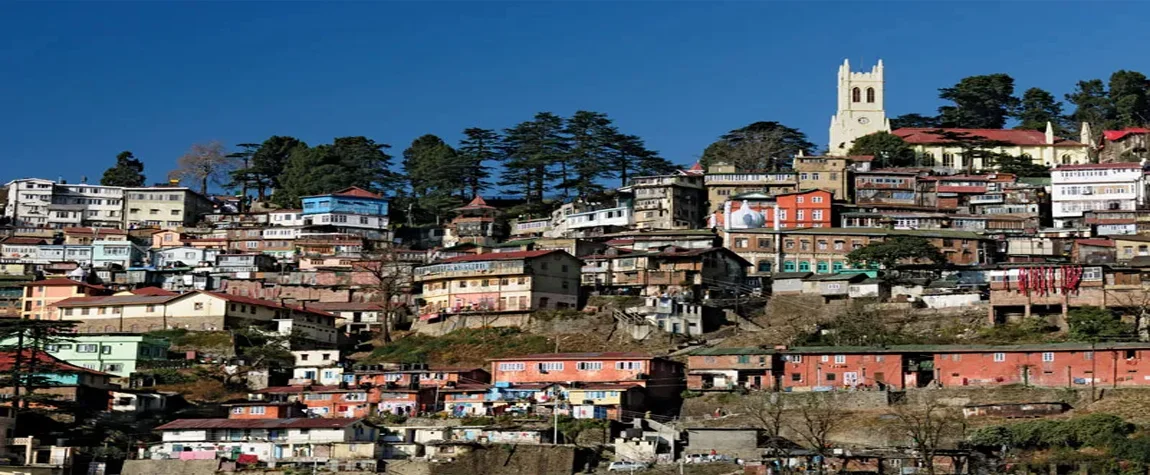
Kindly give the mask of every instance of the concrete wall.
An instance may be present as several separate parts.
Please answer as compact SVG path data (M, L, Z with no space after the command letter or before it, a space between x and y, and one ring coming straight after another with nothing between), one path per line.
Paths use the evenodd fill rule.
M174 475L214 475L219 465L219 460L126 460L120 475L153 475L157 474Z

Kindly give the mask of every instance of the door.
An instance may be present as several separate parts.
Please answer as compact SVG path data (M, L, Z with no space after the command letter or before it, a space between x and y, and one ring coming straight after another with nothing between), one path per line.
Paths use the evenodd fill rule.
M278 459L282 458L283 456L283 447L279 445L275 445L273 451L273 458Z

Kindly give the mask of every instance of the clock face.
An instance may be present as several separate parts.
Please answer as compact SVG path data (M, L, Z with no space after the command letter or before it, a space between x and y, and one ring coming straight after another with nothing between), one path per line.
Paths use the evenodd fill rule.
M859 123L864 125L869 123L869 119L865 117L862 117L858 119L858 121Z

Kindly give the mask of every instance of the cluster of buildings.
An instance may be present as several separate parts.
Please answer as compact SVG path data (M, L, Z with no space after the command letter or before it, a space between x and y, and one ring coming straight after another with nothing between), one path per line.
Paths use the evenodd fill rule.
M267 376L245 401L227 404L227 418L174 421L158 428L163 442L146 450L151 458L190 460L216 458L270 464L322 464L333 469L364 469L391 455L436 457L445 442L548 441L547 430L474 428L402 433L367 421L439 413L455 417L564 414L576 418L626 420L674 412L683 391L769 389L786 391L1004 385L1127 387L1150 381L1142 356L1150 347L1133 343L994 347L764 348L703 349L690 355L686 365L650 355L628 353L546 354L493 359L483 368L349 362L346 348L387 328L438 334L464 327L523 326L537 313L583 310L589 295L641 296L642 303L613 314L636 339L659 332L698 337L726 323L732 306L753 306L792 295L915 302L928 307L984 308L993 323L1036 314L1064 315L1073 307L1143 308L1150 274L1150 180L1142 162L1129 160L1144 148L1150 129L1105 130L1096 144L1086 123L1077 142L1046 131L891 128L884 111L885 71L881 62L869 71L838 70L838 103L826 156L795 156L784 170L750 170L719 162L658 176L638 177L598 202L581 199L559 204L549 216L507 216L512 201L474 197L443 225L392 226L386 197L355 187L302 198L299 209L244 208L238 197L208 197L178 185L128 188L25 178L7 182L0 235L0 316L75 323L76 341L47 347L36 356L58 370L64 397L96 410L153 411L169 406L169 396L137 388L134 377L145 369L189 364L153 331L181 329L195 333L257 328L287 336L296 359L290 375ZM880 270L851 262L850 252L900 236L920 237L946 256L941 279L895 283L876 278ZM898 168L883 167L886 157L848 155L856 139L878 131L897 135L913 150L913 164ZM1010 155L1051 169L1049 177L1021 177L995 170L982 151Z

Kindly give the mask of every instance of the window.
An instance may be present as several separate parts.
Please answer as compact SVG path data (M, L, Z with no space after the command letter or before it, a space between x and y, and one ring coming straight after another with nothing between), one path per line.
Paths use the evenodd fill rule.
M809 272L810 270L810 266L809 262L805 261L800 261L798 264L798 271L801 272Z
M234 414L245 414L245 408L243 407L233 407L231 413Z
M828 246L828 244L826 240L818 240L817 243L817 249L821 251L826 250Z
M993 358L994 362L1005 362L1006 358L1006 354L1001 352L997 352L996 354L995 352Z
M100 348L100 353L103 354L111 354L112 350L112 347L107 345L102 345Z
M1045 362L1054 362L1054 353L1052 352L1044 352L1042 355L1042 361Z
M564 368L564 362L542 362L538 364L538 370L542 372L551 371L562 371Z
M785 249L793 249L795 246L795 242L792 240L786 240L784 244Z
M866 90L866 102L869 103L874 103L875 101L875 92L874 88L870 87L869 86Z
M736 238L734 241L734 247L737 248L747 248L748 246L748 239L746 238Z
M830 356L828 355L821 355L820 357L820 361L825 363L830 361Z
M856 87L852 89L852 102L861 102L861 92L860 88Z
M768 238L759 238L757 242L757 244L758 248L763 249L767 249L771 247L771 240Z
M805 210L801 209L799 209L796 214L796 220L801 221L805 220Z
M801 373L791 373L791 380L795 382L800 382L802 381L802 377Z
M954 167L954 155L950 153L943 153L942 158L942 167ZM924 156L928 154L924 154Z
M833 242L833 246L835 250L843 250L846 242L837 240Z
M802 196L800 196L796 198L796 202L799 203L804 203L804 197Z
M835 355L834 358L834 363L837 364L845 364L846 362L846 356L844 355Z
M155 305L147 305L146 308L146 312L148 312L150 313L155 311Z
M826 381L835 381L836 379L836 374L834 373L827 373L826 376Z
M616 363L616 370L642 370L642 363L637 361L621 361Z
M823 210L812 210L812 220L819 221L823 220Z
M202 302L195 302L193 306L194 306L194 310L203 310L204 306L204 303Z
M594 371L602 369L602 362L577 362L577 369L581 371Z
M98 345L94 344L78 344L76 347L76 351L79 353L96 353L98 349Z
M123 371L123 364L117 363L109 363L103 365L102 371L113 373L115 373Z
M525 364L521 362L517 363L504 362L499 364L499 371L523 371L525 368Z
M816 268L816 272L819 273L827 273L829 269L828 264L825 262L818 262ZM833 284L831 285L835 285L837 284Z
M250 413L254 415L262 415L266 413L266 408L263 406L254 406L253 408L252 406Z

